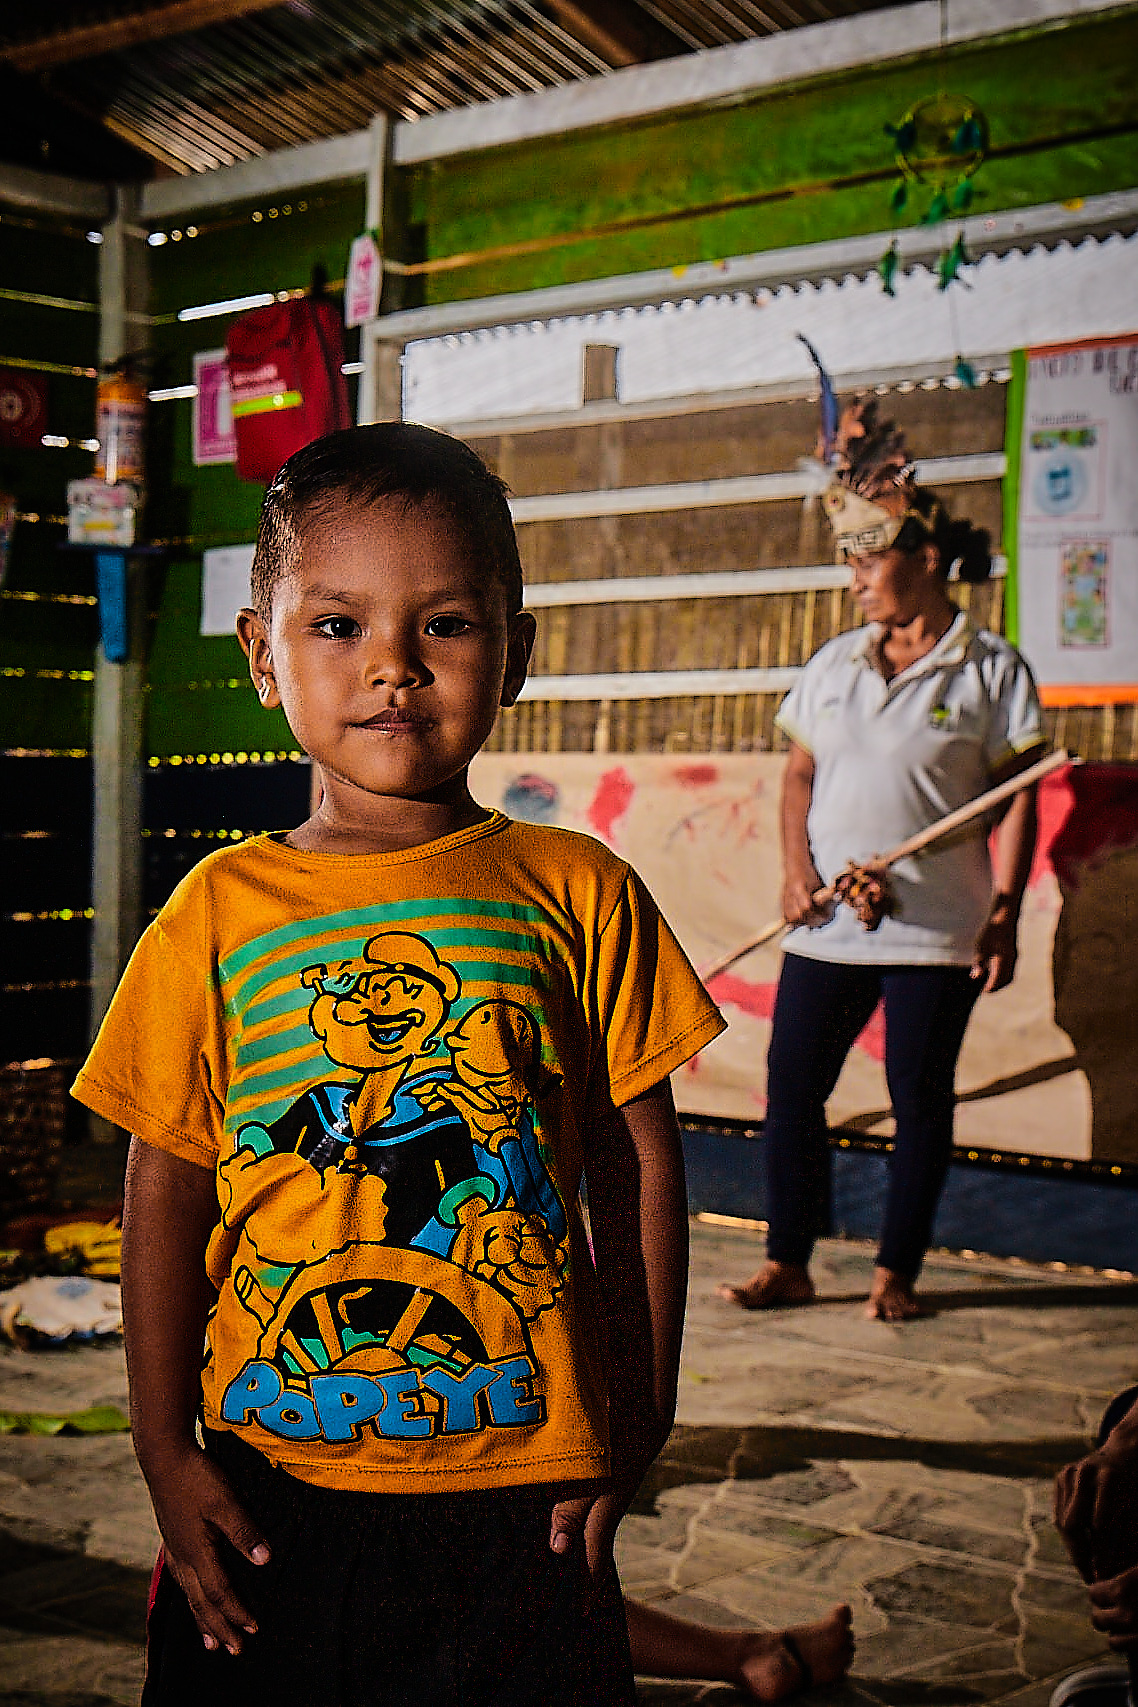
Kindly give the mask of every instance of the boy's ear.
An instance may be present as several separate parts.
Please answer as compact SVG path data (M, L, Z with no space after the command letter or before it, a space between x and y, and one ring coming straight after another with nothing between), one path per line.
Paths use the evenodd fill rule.
M266 708L277 707L281 703L274 672L271 650L267 628L261 616L252 608L243 608L237 615L236 630L240 645L248 660L249 670L261 704Z
M510 619L505 675L500 702L503 707L509 707L515 704L527 677L529 661L536 635L536 620L530 612L519 612Z

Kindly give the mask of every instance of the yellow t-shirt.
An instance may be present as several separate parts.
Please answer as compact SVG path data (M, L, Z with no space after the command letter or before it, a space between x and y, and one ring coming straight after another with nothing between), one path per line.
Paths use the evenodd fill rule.
M140 941L73 1092L82 1102L162 1150L215 1171L221 1213L205 1261L219 1298L210 1320L203 1383L206 1426L231 1429L296 1477L325 1486L396 1492L441 1491L593 1476L606 1471L606 1389L593 1273L577 1197L592 1143L604 1141L605 1113L651 1088L718 1034L724 1024L637 876L603 846L574 832L514 823L497 812L485 823L416 849L358 857L304 853L268 836L214 854L192 870Z

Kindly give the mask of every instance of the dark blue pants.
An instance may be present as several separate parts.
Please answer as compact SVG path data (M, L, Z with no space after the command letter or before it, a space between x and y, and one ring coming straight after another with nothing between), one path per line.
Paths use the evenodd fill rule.
M915 1280L931 1238L933 1220L952 1152L955 1070L966 1027L981 986L964 966L863 966L832 963L787 953L778 984L768 1062L768 1102L764 1130L768 1188L768 1258L805 1266L817 1236L829 1226L830 1158L825 1108L850 1049L882 998L885 1011L885 1069L897 1129L877 1264Z

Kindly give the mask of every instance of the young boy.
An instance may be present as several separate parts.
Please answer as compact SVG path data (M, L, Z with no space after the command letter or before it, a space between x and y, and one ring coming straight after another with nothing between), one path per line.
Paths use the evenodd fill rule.
M132 1132L123 1238L123 1294L134 1441L165 1543L151 1613L146 1703L221 1707L257 1696L303 1707L605 1705L633 1700L627 1641L610 1546L618 1519L673 1422L686 1267L684 1170L667 1075L720 1031L723 1023L634 873L599 844L571 832L514 823L471 799L467 767L523 684L534 635L504 488L465 444L423 427L390 423L333 434L293 456L267 491L240 638L261 703L281 707L321 781L321 805L301 827L220 851L190 873L138 944L74 1094ZM577 1201L587 1183L595 1268Z

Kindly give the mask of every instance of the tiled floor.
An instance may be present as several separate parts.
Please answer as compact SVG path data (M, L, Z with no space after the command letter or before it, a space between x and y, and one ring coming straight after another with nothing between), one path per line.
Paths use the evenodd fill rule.
M767 1628L814 1619L840 1598L853 1605L858 1650L851 1681L828 1697L834 1707L960 1707L984 1701L1044 1707L1059 1676L1105 1651L1086 1618L1084 1595L1049 1524L1050 1480L1056 1467L1082 1451L1109 1396L1138 1374L1138 1286L1009 1265L936 1258L928 1265L923 1289L936 1314L903 1327L870 1322L861 1313L871 1256L867 1246L830 1242L816 1266L823 1301L808 1309L745 1316L714 1297L715 1281L748 1273L760 1249L755 1235L697 1224L678 1428L621 1530L621 1573L628 1592L709 1623ZM5 1707L115 1707L138 1700L143 1609L156 1536L127 1436L40 1438L0 1436L0 1703ZM0 1351L0 1410L72 1410L125 1398L121 1350L89 1349L51 1353ZM640 1699L660 1705L739 1700L727 1685L643 1681Z

